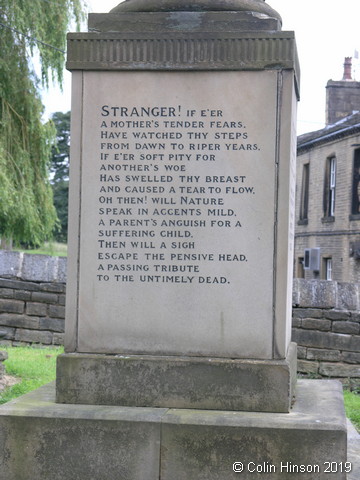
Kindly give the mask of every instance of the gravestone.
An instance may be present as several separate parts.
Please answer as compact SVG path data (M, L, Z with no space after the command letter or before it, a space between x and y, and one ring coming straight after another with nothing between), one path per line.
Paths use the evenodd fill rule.
M226 480L236 478L299 479L344 479L350 467L346 461L346 427L341 388L336 382L299 381L296 388L296 347L290 340L296 105L299 93L299 69L293 32L281 32L281 17L262 0L199 0L195 2L168 0L126 0L108 14L94 14L89 16L89 32L68 35L68 68L72 71L73 83L71 149L70 222L66 320L66 353L58 358L56 390L50 385L0 408L0 445L1 459L0 480L65 480L97 478L104 480Z

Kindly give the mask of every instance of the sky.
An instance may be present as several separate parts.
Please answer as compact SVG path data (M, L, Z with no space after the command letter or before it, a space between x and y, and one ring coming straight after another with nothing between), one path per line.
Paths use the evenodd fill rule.
M360 0L344 0L340 3L331 2L327 0L268 0L267 3L281 15L283 22L282 30L289 31L295 31L296 40L300 62L301 76L300 93L301 97L298 107L298 134L320 129L324 127L326 86L328 80L342 80L344 57L353 57L354 79L360 81L360 59L355 59L355 50L359 51L360 58ZM46 109L46 117L57 111L70 111L71 74L67 71L64 76L63 92L57 86L51 86L48 91L43 93L43 99ZM87 0L90 12L99 13L106 13L119 4L121 0ZM86 24L81 30L86 32Z

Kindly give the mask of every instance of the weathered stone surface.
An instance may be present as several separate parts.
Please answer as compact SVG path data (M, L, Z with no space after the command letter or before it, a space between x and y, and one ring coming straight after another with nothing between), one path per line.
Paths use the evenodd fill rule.
M61 355L57 361L57 402L63 403L184 408L193 408L217 410L235 410L281 412L289 412L294 390L294 384L296 380L296 346L291 344L287 359L283 361L230 360L226 359L186 357L172 357L69 354Z
M319 367L319 374L330 377L360 378L360 365L353 365L338 363L321 363Z
M21 342L34 343L39 343L43 344L48 345L52 343L52 333L45 331L31 330L21 329L17 329L15 336L15 341Z
M323 318L324 311L323 309L305 308L293 308L293 317L296 318L302 319L303 318L310 318L319 319Z
M329 332L321 332L298 329L293 329L293 333L292 337L293 341L303 346L323 348L330 349L360 352L360 337L344 334Z
M277 111L275 90L279 87L277 70L258 71L176 72L84 72L76 88L83 88L83 93L75 96L82 104L76 103L77 125L84 119L82 155L73 163L75 176L81 175L81 200L78 189L73 191L74 205L81 201L81 211L72 210L79 231L71 229L70 241L76 258L70 261L72 274L69 278L67 324L68 351L114 354L182 355L221 358L284 359L289 343L291 279L287 267L289 248L274 248L274 206L276 185L284 199L281 209L277 210L276 228L280 230L275 242L289 242L287 232L290 214L288 161L291 156L290 140L286 140L291 123L284 122L277 128L287 130L280 137L286 142L280 152L286 152L286 162L279 162L285 169L278 183L272 181L263 186L265 177L274 178L277 174L276 161L266 161L277 152L274 142L277 133L273 123ZM107 282L101 281L96 260L105 246L94 229L94 224L99 225L99 197L93 194L102 186L99 176L92 173L101 169L100 143L102 112L98 105L111 95L112 102L127 106L145 104L150 97L155 105L171 98L175 90L182 112L194 107L199 114L196 121L201 121L201 105L215 103L221 105L223 118L236 118L253 90L258 108L253 103L246 114L246 128L252 130L258 143L262 137L263 147L253 155L244 154L242 171L252 178L254 187L258 193L247 197L246 208L242 208L242 221L247 223L246 232L235 228L225 229L211 227L211 219L204 227L186 232L193 235L197 254L201 251L216 252L213 260L197 261L199 275L180 283L181 278L162 274L156 276L158 259L146 261L150 276L134 272L131 281L123 281L112 273ZM224 173L238 175L238 153L232 153L219 143L218 158L212 165L212 174L217 178ZM294 80L291 72L285 72L284 97L282 118L288 118L295 113ZM187 175L198 175L203 189L207 188L208 165L194 161L187 164ZM246 251L251 261L239 263L219 260L226 245L226 252ZM176 194L172 199L178 205L195 199L179 197L183 182L183 175L173 174L172 181ZM238 211L243 203L239 196L227 193L226 206ZM160 255L161 226L154 216L156 223L151 232L155 237L156 255ZM171 258L167 251L165 269L184 267L181 260ZM211 278L218 271L218 277L225 271L224 283L216 285ZM175 134L190 138L185 126L179 126ZM144 167L135 151L135 144L131 141L130 146L134 149L137 168ZM204 123L204 135L212 136L210 123ZM196 212L203 218L208 218L208 210L203 207ZM165 210L166 222L173 221L171 210ZM170 144L165 142L166 155L172 155ZM274 257L277 263L277 276L273 275ZM184 148L188 151L196 146L187 142ZM130 269L139 268L132 257ZM133 138L137 132L130 129L126 133ZM104 260L101 267L106 269L111 266ZM147 88L133 88L138 82ZM136 221L143 221L135 209ZM147 252L142 249L141 256L146 259ZM258 111L262 111L260 129ZM161 282L161 302L158 295L159 287ZM86 168L80 168L82 161L86 161ZM157 196L148 202L160 201ZM255 208L262 215L253 215ZM129 253L134 248L128 244Z
M304 329L308 329L324 331L330 331L331 329L331 321L329 320L323 319L303 318L302 322L302 326Z
M316 362L305 360L299 359L298 362L298 367L297 365L298 372L308 374L318 374L319 372L319 366L318 362Z
M88 23L89 31L105 32L126 31L130 33L143 33L146 29L146 32L155 33L159 31L173 33L178 31L180 24L183 31L194 32L202 32L207 29L212 31L215 23L217 32L250 31L259 30L259 24L262 30L278 30L279 22L273 18L264 18L260 19L250 13L218 12L197 13L197 14L186 12L172 12L168 14L156 12L140 12L135 16L130 13L123 13L120 15L112 13L103 14L99 13L90 14Z
M22 290L14 290L14 299L25 301L29 301L31 298L31 293L30 291Z
M338 282L337 287L338 291L337 300L337 308L346 310L359 310L359 284L353 284Z
M36 255L24 254L21 276L24 280L36 281L41 282L56 281L57 257L52 257L45 255Z
M60 305L49 305L48 312L50 317L55 317L63 319L65 318L65 307Z
M347 363L360 364L360 353L346 352L347 351L343 352L342 353L342 360Z
M325 310L324 313L324 317L330 320L337 321L347 321L351 316L350 312L341 310Z
M1 312L12 313L18 313L20 314L24 312L24 301L12 300L3 299L5 300L0 299L0 314Z
M0 275L5 277L8 276L13 277L17 277L21 270L23 255L22 253L13 251L8 251L0 250Z
M360 435L355 427L348 418L347 425L348 429L347 433L348 441L348 461L352 463L352 467L351 471L347 476L347 480L358 480L360 477L360 463L359 459L360 455Z
M302 319L300 318L293 318L292 321L292 327L295 328L301 328L302 324Z
M54 333L53 338L53 344L56 345L64 345L64 333Z
M58 298L58 304L62 306L65 306L66 298L66 296L64 295L59 295Z
M41 318L39 324L39 328L42 330L49 330L55 332L64 333L65 323L64 319L45 317Z
M0 336L1 344L5 345L6 343L7 345L7 341L13 338L14 338L15 330L15 328L12 328L1 325L0 330Z
M240 477L246 480L259 477L268 480L282 480L286 478L297 480L314 480L314 473L288 474L281 471L281 461L284 469L289 468L288 461L295 465L316 465L323 466L324 462L346 462L346 426L341 385L337 382L300 380L298 384L297 398L292 411L288 414L159 409L55 404L53 387L47 386L0 407L0 461L1 465L0 480L87 480L91 478L105 480L191 480L196 479L219 480L239 478L239 474L232 471L234 462L242 462L245 468ZM252 463L260 465L275 465L275 471L258 475L250 472ZM323 470L315 475L318 480L334 479L345 480L345 474L327 474Z
M67 258L65 257L59 257L58 260L57 278L57 282L63 283L65 284L66 283L67 275Z
M306 357L307 349L306 347L298 346L297 347L297 358L300 359L305 359Z
M293 312L295 307L296 309L299 305L300 297L299 280L302 280L294 277L293 282L292 300Z
M0 471L0 480L88 480L92 478L100 480L154 480L159 478L160 444L160 420L166 411L161 409L138 409L87 406L56 405L53 401L53 387L46 386L39 390L0 407L0 463L2 467Z
M332 331L338 333L342 333L358 335L360 331L360 324L356 322L352 322L348 321L344 322L345 321L334 321L332 324Z
M59 293L60 294L65 292L65 288L66 288L64 284L56 282L52 283L40 283L39 286L40 290L44 292L57 293Z
M0 298L4 299L7 298L14 298L14 291L13 289L1 288L0 289Z
M0 315L0 325L4 326L20 328L36 329L39 328L39 317L25 315L15 314L4 313Z
M52 303L56 303L58 298L58 295L54 293L41 292L37 291L32 293L32 301L37 302L52 304Z
M341 359L341 352L338 350L316 349L314 348L308 348L307 350L307 354L306 358L309 360L314 360L333 361L340 361Z
M337 295L336 286L334 282L331 282L315 280L306 281L302 279L298 279L297 284L299 288L299 293L298 304L300 307L325 308L335 308Z
M326 474L322 468L320 473L307 473L297 474L281 471L281 462L285 469L287 462L297 465L323 465L324 461L339 461L346 459L346 434L344 426L345 419L342 403L341 386L337 384L335 390L320 381L320 388L318 381L299 381L297 400L290 415L274 415L268 420L266 414L231 414L227 412L201 413L201 417L195 411L169 411L166 415L166 422L163 426L162 439L164 447L162 458L162 480L183 480L201 478L209 480L235 479L240 477L246 480L257 478L269 480L282 479L310 480L332 478L345 479L345 474ZM241 474L228 472L234 462L241 462L244 468ZM274 471L264 470L259 475L251 471L257 465L265 467L271 465L275 466ZM305 394L303 385L309 388ZM341 419L340 424L336 418Z
M199 0L195 3L188 0L129 0L125 2L121 2L109 12L116 14L126 12L145 12L149 13L154 12L198 12L219 11L242 12L246 12L254 14L260 18L267 17L281 19L279 14L267 4L263 1L255 0Z
M1 362L5 361L8 357L8 353L5 351L0 351L0 362Z
M216 70L220 69L236 71L247 70L261 70L269 68L295 69L295 77L296 89L298 93L299 69L295 40L293 32L242 32L236 31L226 32L219 30L218 32L174 31L169 39L169 32L157 30L146 34L142 32L129 36L128 32L105 32L100 35L94 32L86 33L74 33L68 34L68 47L67 68L72 71L80 70L88 71L151 70ZM197 16L193 15L194 25L196 25ZM193 45L193 49L188 48L189 42ZM150 48L151 56L147 55ZM134 45L138 47L135 51Z
M20 290L27 290L31 291L38 290L39 286L36 284L32 282L26 282L19 280L8 279L4 278L0 278L0 287L17 289Z
M47 305L42 303L31 303L31 302L26 304L26 313L29 315L47 316Z
M0 278L0 287L29 290L36 290L41 289L55 292L64 293L66 279L67 257L55 257L44 255L32 255L19 252L6 251L0 250L0 276L5 278ZM29 282L44 282L41 284L34 285Z

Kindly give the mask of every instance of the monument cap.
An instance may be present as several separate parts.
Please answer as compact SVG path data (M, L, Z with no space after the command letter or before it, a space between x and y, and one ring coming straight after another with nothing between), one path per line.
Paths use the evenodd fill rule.
M126 0L110 11L111 13L134 12L184 11L188 12L193 11L232 11L253 12L275 18L281 21L280 15L262 0L198 0L194 1L186 0Z

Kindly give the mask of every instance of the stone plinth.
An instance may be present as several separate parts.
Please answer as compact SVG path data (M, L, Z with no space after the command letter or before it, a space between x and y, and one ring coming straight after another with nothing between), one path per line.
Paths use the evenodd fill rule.
M236 360L209 358L136 356L73 354L66 354L58 357L57 402L62 403L104 405L143 406L177 408L245 411L286 412L290 410L295 394L296 364L296 345L292 343L287 357L284 361L278 360L274 361Z
M291 413L286 414L169 409L72 405L54 404L54 386L48 386L0 407L0 480L74 480L87 480L91 478L107 480L184 480L205 478L209 480L253 479L280 480L288 478L296 480L332 479L345 480L346 456L346 421L343 407L341 386L336 382L310 381L298 381L297 398ZM326 473L331 463L338 466L335 473ZM302 466L308 470L296 472Z

